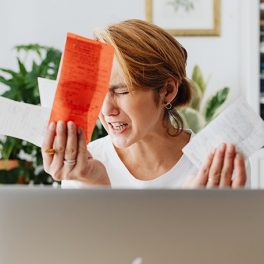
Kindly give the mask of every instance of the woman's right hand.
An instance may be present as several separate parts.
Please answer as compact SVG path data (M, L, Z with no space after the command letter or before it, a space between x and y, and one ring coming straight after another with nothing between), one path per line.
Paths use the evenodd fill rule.
M56 124L52 122L50 124L42 146L42 153L44 170L53 177L56 181L67 180L77 180L88 185L110 185L110 181L105 166L99 161L94 159L87 149L87 147L84 133L81 129L76 127L74 123L70 121L66 124L62 121L60 121Z
M207 159L201 167L199 171L196 175L189 179L187 183L183 186L186 188L203 188L201 187L210 188L241 188L245 186L246 180L247 178L244 158L242 154L236 151L235 145L231 144L227 144L223 143L220 147L212 151L209 155Z

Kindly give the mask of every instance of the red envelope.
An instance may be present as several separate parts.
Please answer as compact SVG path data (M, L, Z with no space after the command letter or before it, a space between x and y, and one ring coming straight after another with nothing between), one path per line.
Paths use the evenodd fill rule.
M72 34L68 33L64 50L60 74L50 118L50 121L56 122L60 120L65 122L69 121L73 121L77 126L82 128L86 135L87 143L89 142L105 97L109 87L109 83L112 67L114 53L114 49L111 45Z

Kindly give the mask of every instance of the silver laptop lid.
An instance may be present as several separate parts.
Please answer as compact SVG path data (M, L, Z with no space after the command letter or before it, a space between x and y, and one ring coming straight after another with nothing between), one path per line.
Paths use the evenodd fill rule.
M28 264L56 263L65 264L81 263L120 264L159 264L170 263L191 264L196 263L209 264L236 263L243 264L264 262L264 192L248 190L232 191L204 190L100 190L67 190L43 188L12 188L2 187L0 193L0 263L9 264L23 263Z

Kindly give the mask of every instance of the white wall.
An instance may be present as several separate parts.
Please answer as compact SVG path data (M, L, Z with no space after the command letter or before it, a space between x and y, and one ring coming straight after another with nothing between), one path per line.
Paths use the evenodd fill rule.
M190 71L194 64L200 65L206 76L209 80L208 84L211 90L217 89L223 86L228 86L235 90L239 89L239 79L240 47L240 21L239 17L240 11L240 0L222 0L221 13L221 36L219 37L178 38L182 44L186 47L189 52L189 63L188 70Z
M129 18L139 18L144 19L145 15L144 10L144 0L133 0L128 1L120 0L67 0L63 1L55 0L0 0L0 34L1 38L0 45L0 67L14 67L15 63L14 51L12 51L12 47L17 44L24 44L34 42L57 47L63 49L64 40L66 32L72 32L84 35L90 37L94 28L102 27L110 23ZM187 49L189 53L188 68L189 76L193 66L196 64L200 65L206 77L210 79L209 84L209 90L217 89L226 85L232 87L232 97L246 89L241 77L248 68L240 66L249 63L243 59L242 45L241 41L243 33L245 22L242 16L245 11L251 12L246 7L252 4L251 0L222 0L221 13L221 37L179 37L177 38ZM242 1L245 5L242 11Z

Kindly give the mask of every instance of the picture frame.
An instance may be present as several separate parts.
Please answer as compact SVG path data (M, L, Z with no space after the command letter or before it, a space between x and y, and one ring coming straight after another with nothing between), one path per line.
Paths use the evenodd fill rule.
M171 34L175 36L220 36L220 14L221 0L145 0L145 4L146 20L157 25L161 27L167 31Z

